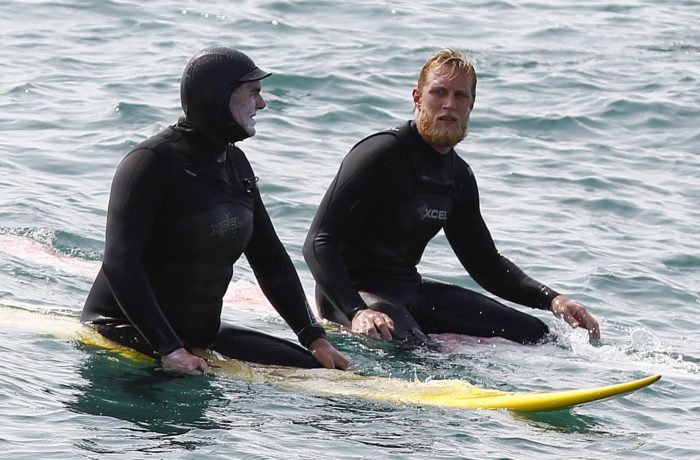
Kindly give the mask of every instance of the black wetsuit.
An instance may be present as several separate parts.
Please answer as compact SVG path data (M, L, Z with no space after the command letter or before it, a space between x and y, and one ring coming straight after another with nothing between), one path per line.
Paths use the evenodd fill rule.
M222 300L232 277L233 263L244 253L265 295L294 331L304 346L325 335L323 328L316 323L308 307L300 281L291 261L275 232L256 185L257 180L243 152L232 144L228 144L225 162L216 162L210 139L187 122L181 122L144 141L125 157L119 166L113 181L108 212L104 261L86 301L81 320L92 325L105 336L149 354L163 356L180 347L204 347L214 349L229 357L260 363L307 367L320 366L307 350L293 343L253 331L220 323Z
M537 342L548 332L547 326L537 318L506 306L484 295L453 285L422 279L416 268L429 241L442 229L459 260L475 281L491 293L513 302L534 308L547 309L557 293L529 277L513 263L498 252L480 212L478 189L472 170L453 150L446 154L437 153L420 137L413 121L400 127L368 137L356 145L346 157L320 205L304 245L304 255L317 283L316 295L320 313L328 319L348 326L358 309L370 308L388 313L395 323L394 338L411 343L427 341L425 333L456 333L484 337L498 336L522 343Z

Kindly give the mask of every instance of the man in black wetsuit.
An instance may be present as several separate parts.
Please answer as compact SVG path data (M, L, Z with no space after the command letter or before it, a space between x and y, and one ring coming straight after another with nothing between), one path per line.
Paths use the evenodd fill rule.
M81 319L109 338L148 354L159 357L163 368L176 372L195 374L208 372L207 362L190 351L194 347L210 348L228 357L259 363L304 367L348 368L348 361L326 340L324 330L313 317L294 266L275 232L256 185L257 179L243 151L233 144L255 134L255 113L266 106L261 94L261 80L271 74L260 69L242 52L227 48L208 48L197 53L186 65L181 82L181 101L185 116L173 125L136 146L119 165L113 181L108 210L104 261L84 306ZM233 264L243 253L246 257L265 295L294 331L305 348L285 340L221 322L222 299L232 278Z
M599 324L582 306L529 277L513 263L498 252L480 213L478 190L472 169L452 149L466 136L469 116L474 104L477 78L472 66L459 51L444 50L431 57L424 65L413 93L415 119L391 130L374 134L355 145L346 157L320 205L304 245L304 256L315 278L317 304L323 317L374 337L406 343L410 346L428 342L427 333L456 333L482 337L500 336L521 343L538 342L549 332L547 326L537 318L506 306L491 298L464 288L421 278L416 268L427 244L442 229L458 259L474 280L491 293L513 302L534 308L550 310L573 326L585 327L592 338L599 338Z

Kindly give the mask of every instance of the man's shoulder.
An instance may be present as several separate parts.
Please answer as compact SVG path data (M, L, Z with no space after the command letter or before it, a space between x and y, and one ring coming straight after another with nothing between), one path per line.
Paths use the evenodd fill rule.
M161 146L175 141L181 139L182 136L173 129L171 125L152 135L138 143L131 151L140 150L157 150Z
M183 149L181 144L182 136L170 127L168 127L163 130L151 136L134 146L125 156L119 164L123 166L127 164L132 165L139 164L138 168L144 172L162 167L167 164L178 163L183 163L181 155L176 155L178 151Z
M370 153L375 156L394 157L406 148L402 126L396 126L378 131L364 138L358 142L352 147L351 152L360 155Z
M356 144L353 149L361 145L365 146L370 145L376 147L396 147L401 145L401 139L397 128L389 128L384 130L378 131L365 137Z

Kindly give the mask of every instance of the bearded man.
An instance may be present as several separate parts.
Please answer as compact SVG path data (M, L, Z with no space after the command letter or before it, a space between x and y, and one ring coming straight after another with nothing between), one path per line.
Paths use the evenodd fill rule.
M595 340L600 337L598 323L584 307L527 275L511 261L499 253L480 212L478 187L471 168L453 149L467 134L469 117L475 102L477 78L473 66L460 51L448 49L431 56L422 68L413 95L415 118L396 128L371 135L354 146L345 158L318 209L304 245L304 256L316 281L316 302L321 315L354 331L411 347L431 343L427 333L454 333L480 337L501 337L520 343L536 343L548 335L548 326L538 318L509 307L490 297L462 287L423 278L416 269L428 242L442 229L456 256L472 278L487 291L511 302L537 309L550 310L574 327L583 326Z

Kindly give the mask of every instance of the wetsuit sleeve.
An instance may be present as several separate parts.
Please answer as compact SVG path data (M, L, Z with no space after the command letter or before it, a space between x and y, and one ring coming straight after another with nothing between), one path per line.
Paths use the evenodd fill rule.
M106 243L102 269L114 296L119 306L130 321L160 355L165 355L184 345L172 328L161 310L149 281L142 259L144 249L150 237L153 224L161 209L170 187L165 165L159 161L157 154L150 150L142 149L131 152L120 164L113 179L108 209L106 232Z
M511 261L499 253L480 212L479 197L477 183L471 170L464 162L457 167L456 176L458 187L455 199L455 206L444 228L448 240L461 263L477 283L490 292L504 299L523 305L539 309L550 309L551 300L559 294L528 276Z
M340 168L320 204L304 244L303 253L306 261L320 289L333 305L342 310L351 319L358 310L368 308L352 284L339 249L349 238L358 220L385 195L386 191L396 189L391 181L396 175L392 168L396 163L396 150L401 146L399 140L388 134L381 134L369 138L354 147L342 162Z
M311 343L319 338L325 337L325 331L316 321L309 308L303 288L295 268L289 256L277 235L262 200L258 188L254 192L254 212L253 233L245 252L246 257L263 292L274 307L296 334L301 344L308 348Z

